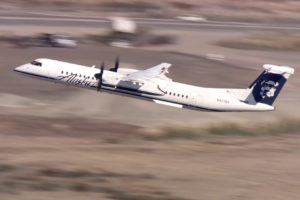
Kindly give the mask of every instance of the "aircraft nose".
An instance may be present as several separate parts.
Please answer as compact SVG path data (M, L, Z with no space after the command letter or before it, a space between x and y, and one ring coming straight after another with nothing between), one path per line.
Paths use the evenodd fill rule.
M14 69L13 71L18 72L24 72L28 67L28 65L26 64L24 65L22 65L15 68Z
M13 69L13 71L18 72L20 72L21 67L17 67Z

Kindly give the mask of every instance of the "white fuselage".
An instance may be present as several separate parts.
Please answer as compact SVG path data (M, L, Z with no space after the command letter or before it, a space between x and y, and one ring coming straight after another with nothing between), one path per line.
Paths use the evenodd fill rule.
M104 70L103 75L103 83L101 89L101 91L153 101L160 104L183 108L197 109L215 111L265 111L274 110L274 107L264 104L258 103L254 105L248 104L242 101L243 94L247 93L247 89L220 89L199 87L171 81L171 80L156 79L147 81L142 84L138 82L131 83L127 82L122 82L122 78L126 76L126 70L120 69L121 72L115 72ZM16 68L15 71L34 77L59 83L81 87L94 90L97 90L98 81L94 76L101 71L97 68L96 68L47 59L39 59L43 61L43 65L39 66L33 65L29 63Z

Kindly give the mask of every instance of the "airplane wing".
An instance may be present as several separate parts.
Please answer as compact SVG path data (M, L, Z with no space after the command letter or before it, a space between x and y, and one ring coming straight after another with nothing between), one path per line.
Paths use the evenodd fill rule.
M122 80L127 81L138 81L149 80L157 78L168 80L170 80L164 75L169 72L168 71L168 70L171 66L171 64L167 63L162 63L160 64L155 66L148 69L135 72L129 74Z

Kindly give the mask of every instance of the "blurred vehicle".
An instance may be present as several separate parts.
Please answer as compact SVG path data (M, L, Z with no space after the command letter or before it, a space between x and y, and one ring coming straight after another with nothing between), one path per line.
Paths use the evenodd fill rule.
M150 31L146 29L137 26L136 22L132 20L127 18L114 17L109 19L111 19L111 29L107 34L100 37L96 37L95 39L103 43L107 44L111 46L124 47L126 48L135 46L156 45L169 44L174 42L175 41L174 37L167 35L157 35Z
M114 41L110 43L110 46L117 47L129 48L132 47L131 43L127 42L129 41L125 41L119 40L121 41Z
M71 36L63 35L52 35L52 39L50 36L51 40L51 44L56 47L61 47L72 48L77 46L77 41L73 38Z
M136 33L137 31L137 26L136 22L127 18L121 17L113 17L109 19L111 20L111 26L113 31L117 32L130 33Z
M73 48L77 46L77 41L73 38L71 36L65 35L59 35L51 34L45 33L47 34L42 34L35 37L28 37L20 39L18 45L24 47L54 47L69 48Z
M192 15L188 16L179 16L175 18L186 21L195 22L207 22L207 19L203 17Z
M136 33L132 33L116 32L115 31L111 32L106 35L102 36L99 40L102 42L111 46L126 47L142 46L151 45L158 45L169 44L174 43L175 40L174 37L167 35L156 35L144 30L140 31Z

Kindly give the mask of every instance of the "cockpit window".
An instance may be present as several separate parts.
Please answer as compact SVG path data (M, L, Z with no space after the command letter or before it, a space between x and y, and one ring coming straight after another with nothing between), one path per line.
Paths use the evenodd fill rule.
M31 64L37 66L42 66L42 63L37 61L32 61Z

